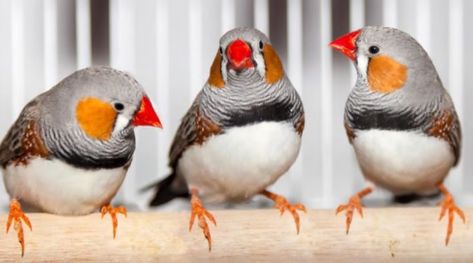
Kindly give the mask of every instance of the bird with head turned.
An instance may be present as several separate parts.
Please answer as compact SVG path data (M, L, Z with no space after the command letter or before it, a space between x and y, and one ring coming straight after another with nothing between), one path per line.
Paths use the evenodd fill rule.
M183 118L170 149L170 165L172 173L156 185L156 193L150 205L159 205L167 202L176 197L191 197L191 210L190 229L196 216L211 249L211 236L207 220L216 223L213 215L205 209L203 203L241 202L249 199L256 195L263 195L274 201L276 206L282 213L287 210L292 214L299 232L299 216L297 210L306 210L302 204L290 204L287 199L267 190L280 176L287 172L298 156L304 125L304 112L301 99L285 73L280 59L267 36L254 28L236 28L226 33L221 37L218 50L210 70L209 78Z
M441 203L440 220L448 212L448 224L445 244L449 244L455 213L465 222L464 213L457 206L453 197L443 183L449 172L460 160L461 132L460 122L451 98L445 89L429 56L420 44L408 34L395 28L369 26L347 34L332 42L331 46L345 55L354 62L357 73L356 86L350 91L345 110L345 127L349 140L355 151L360 169L370 185L350 198L348 203L338 207L336 212L346 211L346 231L348 232L355 209L362 215L362 198L373 191L375 186L379 186L390 191L396 195L429 195L439 192L445 196Z
M64 79L51 89L35 98L26 105L0 144L0 162L6 189L10 196L11 200L7 224L7 232L13 222L17 233L23 256L25 244L22 221L31 229L31 222L22 210L22 205L26 204L40 211L63 215L85 215L101 209L102 217L107 213L111 214L113 226L113 235L115 239L117 224L116 213L126 214L126 207L112 207L110 203L123 181L131 163L135 147L134 128L142 125L161 127L161 123L149 99L141 85L129 74L107 67L93 67L77 71Z

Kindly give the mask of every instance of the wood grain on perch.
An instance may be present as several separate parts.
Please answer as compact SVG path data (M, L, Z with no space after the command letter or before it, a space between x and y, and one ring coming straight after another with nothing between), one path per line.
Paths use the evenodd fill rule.
M65 261L166 262L184 261L188 262L206 260L232 262L252 262L256 261L281 262L313 262L319 260L334 262L413 262L473 262L473 231L468 220L465 225L458 220L454 224L454 231L450 245L445 248L444 241L447 221L438 222L438 208L378 208L365 210L365 218L361 219L356 215L349 235L345 234L344 215L335 216L333 210L311 210L305 215L301 215L301 233L297 235L292 217L288 213L280 217L277 210L227 210L214 212L217 222L217 227L211 227L213 238L213 250L209 254L206 242L199 228L195 226L191 233L188 232L189 211L173 212L129 213L128 218L120 217L117 238L113 240L110 220L108 216L101 220L99 213L81 217L65 217L46 214L29 214L33 227L33 231L26 230L26 254L22 261L46 261L50 262ZM20 251L14 231L0 236L0 262L20 260ZM473 218L473 209L465 209L467 219ZM1 215L0 224L5 225L6 215Z

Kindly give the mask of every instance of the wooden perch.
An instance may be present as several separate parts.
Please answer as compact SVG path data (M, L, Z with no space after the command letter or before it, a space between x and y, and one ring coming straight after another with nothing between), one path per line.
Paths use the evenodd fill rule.
M189 212L130 213L127 218L119 216L118 232L116 240L112 240L112 226L108 215L101 221L99 213L81 217L66 217L44 214L29 214L33 227L33 232L25 229L26 247L24 261L74 261L154 262L158 260L162 262L212 260L246 262L257 261L280 262L291 262L320 260L330 262L352 261L359 262L392 262L406 261L429 262L433 261L456 262L473 262L473 229L470 229L470 223L462 224L458 218L455 223L453 235L449 246L445 247L444 242L446 227L446 220L438 221L439 208L385 208L381 209L365 209L364 220L356 215L349 235L345 234L345 218L343 214L335 216L333 210L313 210L301 215L301 235L296 235L295 225L289 213L280 217L276 209L246 211L238 210L214 211L218 227L211 226L213 249L211 253L199 227L196 224L190 234L188 230ZM12 261L20 259L20 250L15 231L0 236L0 261ZM467 220L473 218L473 209L465 209ZM2 215L0 224L5 225L6 216Z

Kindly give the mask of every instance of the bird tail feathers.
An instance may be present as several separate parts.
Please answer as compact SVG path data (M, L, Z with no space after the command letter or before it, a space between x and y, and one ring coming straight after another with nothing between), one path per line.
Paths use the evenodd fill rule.
M173 189L172 185L176 177L176 173L172 173L164 179L156 183L154 183L145 187L140 190L142 192L147 191L152 189L156 189L156 192L149 205L152 206L158 206L166 203L176 198L188 198L189 194L188 191L178 191Z

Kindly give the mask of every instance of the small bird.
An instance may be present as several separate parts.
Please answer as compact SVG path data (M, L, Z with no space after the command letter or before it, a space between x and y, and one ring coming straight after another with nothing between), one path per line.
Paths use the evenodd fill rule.
M172 173L156 185L157 191L151 202L152 206L160 205L176 197L190 197L192 208L189 227L190 231L196 216L211 251L211 236L206 217L215 225L216 221L213 215L204 208L202 200L209 203L240 202L260 194L274 201L281 214L287 209L293 216L299 233L299 217L297 210L306 211L302 204L291 205L285 198L267 190L275 181L289 169L298 156L304 125L304 112L301 99L286 75L279 57L266 36L261 32L252 28L237 28L228 32L221 37L218 51L211 67L208 80L183 118L170 149L170 165Z
M131 76L123 72L107 67L92 67L77 71L60 82L50 90L36 97L25 106L20 115L8 132L0 145L0 162L6 189L11 198L9 213L6 225L7 233L13 221L17 233L23 257L25 245L22 221L32 230L30 221L21 208L22 203L45 212L63 215L82 215L91 213L101 208L102 219L107 212L111 215L113 227L113 238L116 236L117 221L116 213L126 214L125 206L112 207L110 203L123 181L131 163L135 147L134 127L142 125L161 127L161 123L141 85Z
M458 163L460 157L461 139L460 123L451 98L445 89L431 60L426 52L416 40L406 33L393 28L374 26L369 26L347 34L329 44L355 62L357 73L357 81L348 98L345 110L345 129L350 142L354 148L362 173L370 185L350 198L348 203L338 207L336 213L346 210L346 232L348 233L355 209L363 217L361 199L373 191L375 185L386 189L397 195L413 194L428 195L439 191L444 195L439 220L448 212L448 224L445 244L448 245L453 228L455 213L465 222L465 216L462 210L457 207L453 197L442 183L452 168Z

